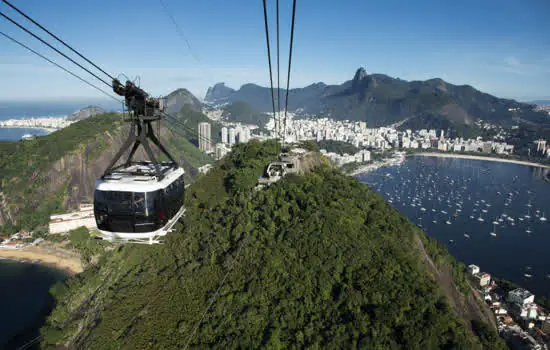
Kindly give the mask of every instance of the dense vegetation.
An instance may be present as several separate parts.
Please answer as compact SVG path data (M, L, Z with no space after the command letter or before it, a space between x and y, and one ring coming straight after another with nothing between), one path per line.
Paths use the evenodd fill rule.
M227 121L232 122L238 122L246 124L253 124L262 127L269 121L270 117L268 114L256 111L253 107L246 103L241 101L235 101L224 108L223 116Z
M427 272L418 238L422 233L366 186L324 165L303 176L290 176L264 190L254 192L253 187L267 162L276 158L279 147L275 142L261 143L254 141L240 145L217 166L188 189L186 200L187 211L180 227L168 237L167 244L156 246L127 245L106 253L101 263L51 290L58 303L41 332L45 336L41 347L53 349L57 343L73 348L196 348L306 348L435 349L479 349L482 343L450 306L433 275ZM499 345L488 340L484 337L483 344Z
M341 155L346 154L352 155L358 152L359 148L356 147L348 142L332 140L323 140L317 143L319 148L327 150L327 152L333 152Z

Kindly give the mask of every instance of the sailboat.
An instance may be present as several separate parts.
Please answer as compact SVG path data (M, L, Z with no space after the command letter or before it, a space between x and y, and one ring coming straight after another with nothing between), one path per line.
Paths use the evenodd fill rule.
M490 234L494 237L496 237L497 236L496 231L496 224L493 223L493 232L490 232Z

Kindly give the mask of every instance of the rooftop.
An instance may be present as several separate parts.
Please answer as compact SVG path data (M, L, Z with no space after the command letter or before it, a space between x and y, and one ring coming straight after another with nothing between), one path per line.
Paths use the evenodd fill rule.
M525 289L521 288L517 288L517 289L510 291L509 294L516 296L517 296L522 299L526 299L534 295L529 291Z
M96 189L103 191L120 191L143 192L154 191L166 187L177 178L184 174L183 167L174 168L172 163L166 162L161 163L161 172L164 176L163 180L158 180L156 175L154 165L150 162L134 163L127 167L120 167L113 171L102 179L97 181Z

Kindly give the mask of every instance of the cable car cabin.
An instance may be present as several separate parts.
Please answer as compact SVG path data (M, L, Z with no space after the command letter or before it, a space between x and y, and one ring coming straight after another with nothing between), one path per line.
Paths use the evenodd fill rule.
M159 243L158 237L166 235L183 213L184 195L183 167L175 168L172 163L160 163L161 171L164 176L162 180L158 181L155 173L153 164L149 162L141 162L122 169L117 170L97 181L94 196L94 212L97 226L104 239L111 241L119 241L139 243Z

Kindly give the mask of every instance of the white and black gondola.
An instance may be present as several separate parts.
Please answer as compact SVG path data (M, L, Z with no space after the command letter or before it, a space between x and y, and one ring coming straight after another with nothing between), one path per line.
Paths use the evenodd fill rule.
M184 170L179 166L154 133L153 122L160 120L164 105L161 100L149 97L145 92L127 80L125 87L117 80L113 80L113 88L116 93L124 97L130 113L131 130L128 138L113 159L102 176L96 183L94 195L94 213L97 227L103 239L115 242L140 243L149 244L162 243L160 238L166 235L185 212L184 203L185 187L183 178ZM133 158L140 145L143 146L148 157L149 161L134 161ZM160 162L153 154L150 143L154 144L170 161ZM129 149L130 151L126 161L116 167L116 164Z

